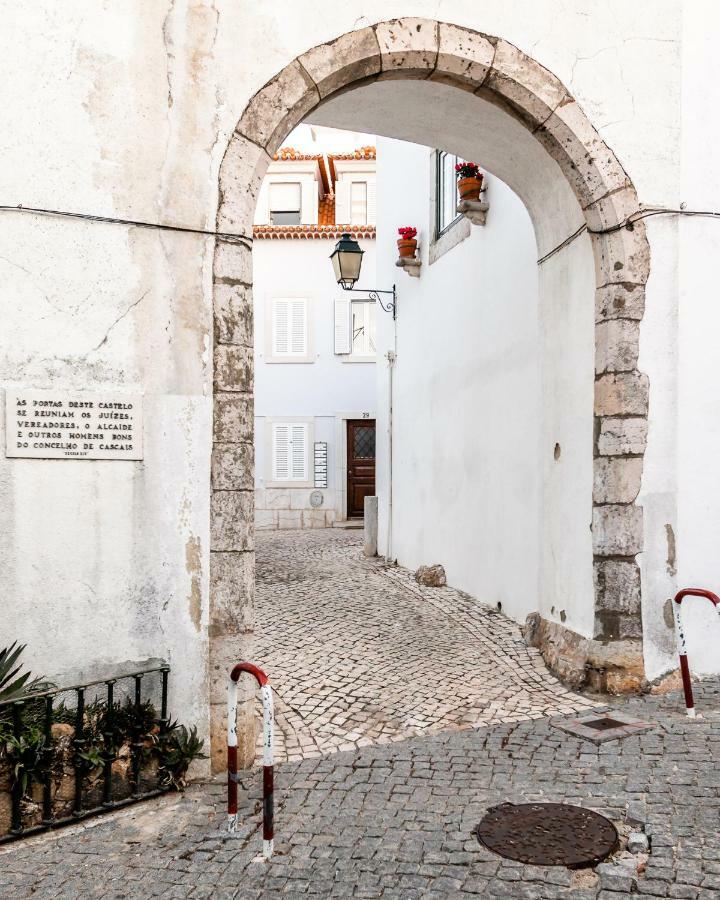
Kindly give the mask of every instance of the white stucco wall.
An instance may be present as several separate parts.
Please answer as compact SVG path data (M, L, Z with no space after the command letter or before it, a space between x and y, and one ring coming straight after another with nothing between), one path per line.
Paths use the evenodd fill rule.
M255 471L257 522L259 527L300 527L320 524L320 513L312 514L309 498L313 488L266 488L266 482L271 480L271 467L268 418L298 417L315 420L314 440L328 442L328 488L322 490L324 501L320 511L326 513L324 525L346 518L345 469L342 416L349 414L358 418L365 412L375 417L376 363L357 362L334 352L334 299L363 298L362 294L345 294L335 281L330 256L337 241L324 239L280 240L256 239L253 246L255 353L255 434L256 466ZM270 362L266 360L270 343L268 307L273 297L294 297L308 298L308 343L313 362ZM363 239L358 242L365 252L358 289L376 286L376 240ZM280 510L291 510L290 515L279 516Z
M0 371L3 388L103 391L144 395L143 461L8 459L0 452L0 593L4 596L0 647L17 640L28 644L24 659L35 673L56 676L58 681L108 676L122 663L160 657L171 663L170 706L175 716L208 730L206 705L208 498L212 396L210 360L211 312L203 301L204 266L211 260L208 240L191 236L177 242L165 259L155 233L136 234L79 223L18 220L11 236L22 245L8 246L8 231L0 231L0 271L14 277L13 289L0 297L5 345ZM158 268L154 279L142 270L154 257ZM188 294L174 291L185 274ZM174 255L183 246L185 264ZM85 263L77 265L79 246Z
M430 265L427 257L431 215L429 190L434 171L432 151L426 147L384 139L379 142L379 179L378 276L383 285L398 283L397 358L394 369L392 558L411 568L441 562L445 567L449 583L521 620L537 607L540 511L539 447L541 422L537 272L533 228L521 202L500 180L490 178L487 196L491 206L487 226L473 228L470 236ZM387 552L388 481L387 460L387 363L381 365L379 382L382 413L377 424L383 447L380 485L380 550ZM412 278L396 267L398 226L415 225L420 233L422 268L420 278ZM394 346L392 317L383 316L381 355Z
M321 3L310 17L305 5L271 0L261 6L221 0L57 4L51 0L23 4L2 0L0 9L6 81L2 108L0 192L2 202L212 228L217 204L217 172L229 138L248 100L263 83L309 47L353 29L400 14L437 17L508 39L562 79L627 170L644 204L719 209L713 116L708 114L709 88L717 82L712 44L717 12L710 0L577 3L543 0L519 8L502 0L459 0L438 5L436 0L367 0L357 4ZM146 397L146 459L141 463L2 461L0 521L4 615L0 643L28 639L32 666L47 671L167 653L175 665L173 711L187 720L202 719L208 558L208 518L210 282L208 239L2 212L0 216L2 387L142 390ZM717 221L703 219L649 224L653 271L641 333L641 369L650 375L650 443L641 499L645 509L644 610L649 675L672 665L668 627L661 624L663 604L674 587L695 580L717 589L720 519L712 497L720 442L716 422L717 373L712 357ZM543 195L542 169L522 187L485 159L526 201L534 221L545 203L547 238L538 231L540 249L571 232L560 201ZM200 630L187 602L195 576L187 572L186 549L189 539L200 540ZM719 666L710 630L698 621L690 626L690 641L706 635L705 667ZM666 524L676 526L676 576L668 572ZM681 336L676 374L672 358L678 316ZM509 140L505 160L527 165ZM522 193L534 183L541 192L535 205ZM395 117L401 121L407 108L396 94ZM451 117L445 124L464 131L468 122ZM422 109L424 119L439 114L435 103ZM42 484L42 504L33 502Z

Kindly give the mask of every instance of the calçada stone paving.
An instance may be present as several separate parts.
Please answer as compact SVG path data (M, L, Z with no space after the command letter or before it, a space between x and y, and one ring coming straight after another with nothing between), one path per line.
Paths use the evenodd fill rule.
M471 896L544 900L609 900L626 895L714 900L720 893L720 680L699 684L695 696L702 718L687 720L681 695L648 696L607 705L563 690L522 642L517 625L457 591L417 587L410 574L361 557L356 537L334 532L261 535L259 543L259 651L278 688L278 740L281 762L276 767L276 854L269 863L261 862L260 774L257 768L242 775L239 834L227 836L224 783L195 784L183 795L171 795L78 826L0 849L0 898L140 900L147 898L265 898L306 896L454 900ZM474 830L489 808L502 803L568 802L609 816L624 836L634 830L651 844L649 855L622 850L592 869L526 865L496 856L478 843ZM553 722L587 712L616 715L618 710L655 726L621 740L596 743L554 728ZM281 611L283 620L267 621L268 613Z
M590 708L593 701L568 691L547 670L537 650L526 647L518 625L488 606L453 588L421 588L407 570L363 557L358 533L331 530L259 532L257 538L255 662L269 674L276 698L276 758L292 760L444 731L565 714Z
M658 724L655 731L599 745L562 733L545 718L443 733L280 764L276 769L276 854L269 864L260 861L260 771L247 772L241 787L241 832L231 839L225 833L225 787L220 783L193 786L184 796L172 795L99 821L78 833L60 832L0 851L0 894L1 898L139 900L150 897L261 900L283 897L392 898L396 900L464 900L469 896L539 900L612 900L627 895L715 900L720 895L720 680L698 686L696 694L704 719L687 720L681 694L624 701L625 711ZM602 812L627 831L642 822L653 846L638 873L635 856L625 853L592 869L534 866L503 859L480 846L472 831L488 808L502 802L566 802Z

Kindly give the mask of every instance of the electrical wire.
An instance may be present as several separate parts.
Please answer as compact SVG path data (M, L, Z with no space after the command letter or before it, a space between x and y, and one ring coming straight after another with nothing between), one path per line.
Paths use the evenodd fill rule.
M673 209L658 207L648 207L642 211L632 214L622 222L606 229L591 229L585 224L581 226L554 248L536 261L539 266L570 244L585 232L596 235L610 234L625 228L632 230L634 223L647 218L664 215L673 215L695 217L720 218L720 212L695 210Z
M24 213L82 220L107 224L114 224L165 231L208 236L243 243L247 246L252 245L252 237L238 233L199 229L182 226L90 214L42 208L28 207L21 205L0 205L0 212ZM611 234L625 228L631 231L634 223L650 217L672 215L694 217L720 218L720 212L712 211L673 209L658 207L648 207L642 211L632 214L622 222L605 229L590 229L585 223L555 247L536 261L541 265L574 241L585 232L595 235Z
M117 224L164 231L215 237L225 240L241 242L248 246L252 244L252 237L236 233L214 231L167 224L103 216L91 214L22 206L0 205L0 212L6 212L27 213L54 217L69 218L108 224Z

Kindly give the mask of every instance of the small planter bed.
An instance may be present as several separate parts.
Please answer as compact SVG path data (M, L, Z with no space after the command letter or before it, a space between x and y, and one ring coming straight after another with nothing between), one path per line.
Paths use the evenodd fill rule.
M54 688L15 695L10 699L4 699L0 680L0 842L64 824L173 789L183 790L189 764L202 756L203 743L195 731L167 719L168 666L134 672L108 681L94 682L63 689ZM152 699L156 694L160 699L159 710Z

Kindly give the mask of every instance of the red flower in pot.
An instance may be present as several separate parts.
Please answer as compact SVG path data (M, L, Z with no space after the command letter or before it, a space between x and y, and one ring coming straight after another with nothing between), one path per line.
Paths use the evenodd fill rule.
M417 232L416 228L409 226L398 228L398 233L400 237L397 242L400 258L414 258L417 247L417 242L416 238Z
M472 162L462 162L455 165L457 180L458 192L461 200L478 201L483 183L483 174L481 173L477 164Z

